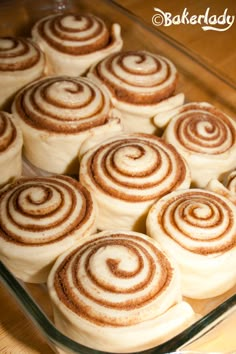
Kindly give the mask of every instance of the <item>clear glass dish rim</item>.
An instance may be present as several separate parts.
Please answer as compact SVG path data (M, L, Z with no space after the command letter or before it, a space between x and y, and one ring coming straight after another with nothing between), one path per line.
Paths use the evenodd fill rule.
M5 286L21 306L40 331L49 341L55 345L60 345L65 348L72 350L76 353L90 354L94 353L99 354L104 354L105 352L86 347L69 338L60 332L54 325L50 319L45 315L36 302L15 277L11 273L0 260L0 279ZM189 327L174 337L160 345L143 351L140 351L139 354L152 353L160 354L175 351L205 330L211 325L213 326L217 321L223 320L223 316L227 314L227 312L235 308L236 311L236 294L234 294L207 314L195 322Z
M118 3L114 0L99 0L99 1L107 4L107 6L113 6L116 10L120 12L124 15L129 18L134 22L137 23L146 30L151 33L160 38L165 42L172 46L191 60L198 65L228 86L236 90L236 78L234 80L224 73L223 73L218 69L216 69L209 65L204 59L188 48L181 44L181 43L174 39L164 32L153 26L148 24L148 23L132 12ZM17 0L1 0L0 7L6 7L11 8L11 1L13 2ZM60 0L55 0L58 1L58 5L60 5ZM29 0L23 0L25 3Z
M228 86L236 90L236 77L235 81L224 73L219 70L212 67L202 58L194 52L177 41L164 32L142 20L141 18L132 12L125 8L114 0L101 0L104 2L109 2L120 11L124 13L124 14L142 27L143 27L148 31L157 36L162 38L166 42L203 68L204 69L223 82Z
M0 280L5 286L16 300L34 324L40 331L48 341L59 347L73 351L76 353L89 354L105 354L106 352L96 350L82 345L74 341L63 334L56 328L51 320L46 316L37 303L27 291L5 266L0 260ZM189 327L176 336L158 346L139 352L140 354L151 353L161 354L177 350L209 327L222 320L229 310L236 309L236 294L234 294L207 314L195 322ZM218 70L211 67L200 57L163 32L149 25L130 11L126 9L121 5L117 4L115 0L99 0L121 12L135 23L137 23L147 31L160 38L183 54L226 85L236 90L236 82ZM3 1L0 6L10 6L11 1Z

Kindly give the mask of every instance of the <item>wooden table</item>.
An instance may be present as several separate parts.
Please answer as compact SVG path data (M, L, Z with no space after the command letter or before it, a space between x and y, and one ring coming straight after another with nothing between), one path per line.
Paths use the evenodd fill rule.
M236 81L236 21L229 30L221 32L211 31L203 31L201 26L172 25L168 27L161 26L158 28L200 56L213 67L216 68L231 79ZM0 333L1 340L0 345L0 354L35 354L37 353L48 354L54 353L37 332L30 321L26 318L8 292L2 287L0 287L1 320ZM206 2L203 0L196 1L184 0L174 1L158 0L150 0L146 1L140 0L117 0L117 2L126 7L145 21L151 24L151 18L155 12L154 7L170 12L174 15L179 15L186 7L190 14L203 14L206 10ZM235 15L235 0L225 0L223 1L209 1L208 3L212 14L221 15L227 7L229 15ZM236 315L230 324L236 326ZM236 339L232 336L230 340L234 343L236 350ZM226 336L227 334L222 327L221 336Z

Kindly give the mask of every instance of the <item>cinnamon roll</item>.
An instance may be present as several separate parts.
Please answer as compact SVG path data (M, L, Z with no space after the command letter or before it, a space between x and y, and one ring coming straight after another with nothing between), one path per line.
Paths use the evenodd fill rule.
M77 243L80 238L92 233L96 231L96 217L97 213L96 206L89 192L78 182L70 177L62 176L53 176L49 177L21 178L3 191L0 196L0 258L13 273L17 277L26 282L38 283L45 282L49 271L53 263L59 255Z
M42 49L46 56L48 70L49 74L53 74L77 76L84 73L91 65L101 60L108 55L118 51L122 48L123 42L121 36L121 29L119 24L113 24L109 30L103 20L91 14L85 14L69 13L67 14L56 14L45 17L36 22L32 29L32 36Z
M24 153L26 157L31 163L39 168L53 173L66 174L78 174L78 153L83 142L89 138L92 142L94 136L103 140L105 136L121 130L121 125L113 115L111 104L108 95L92 81L86 78L74 78L66 76L56 76L42 79L28 86L20 91L15 98L13 103L12 110L13 114L19 122L23 132L24 140ZM113 120L118 123L113 124Z
M220 194L224 196L229 199L236 205L236 170L234 170L227 174L223 180L221 181L214 179L210 180L206 187L209 190Z
M93 194L96 199L99 206L99 213L98 228L101 230L117 228L121 229L139 231L145 231L145 220L149 207L158 199L162 196L174 190L188 188L191 180L188 167L183 159L171 144L168 144L162 139L150 134L127 133L115 136L101 143L88 151L81 159L79 176L81 183L85 185Z
M20 129L18 124L12 119L12 115L4 111L0 111L0 186L5 184L20 176L22 169L22 148L23 142L22 133Z
M213 106L204 102L199 103L190 103L168 113L171 119L164 132L163 138L168 142L171 142L186 160L188 162L191 172L193 186L198 187L205 187L212 178L218 179L225 173L236 167L236 123L228 116Z
M54 311L54 318L56 326L65 334L82 344L97 350L123 353L140 351L157 345L169 339L188 326L195 316L189 304L182 300L179 273L175 265L159 248L158 244L146 235L133 232L112 231L106 231L85 238L79 242L77 246L60 256L49 274L48 283L48 288Z
M44 73L45 63L44 55L36 43L34 43L31 39L18 37L0 37L0 109L6 108L9 102L17 91L27 84L41 77Z
M93 65L87 75L91 78L107 88L114 106L122 112L124 117L123 123L127 132L136 132L153 133L157 130L153 122L153 117L159 113L176 107L184 103L184 94L175 94L178 76L176 67L169 59L153 53L139 50L140 51L127 51L121 52L111 55L95 65Z
M217 296L222 294L233 287L236 283L236 210L235 205L224 197L212 192L199 189L191 189L189 190L175 191L163 197L152 206L147 217L147 234L157 240L163 250L179 264L182 276L182 289L185 296L198 299L209 298Z

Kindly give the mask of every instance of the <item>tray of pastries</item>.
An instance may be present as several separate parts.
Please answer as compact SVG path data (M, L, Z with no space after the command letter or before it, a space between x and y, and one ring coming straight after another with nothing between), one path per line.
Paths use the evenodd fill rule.
M57 353L166 353L189 348L236 313L236 137L235 84L214 71L203 61L169 38L111 1L41 1L37 3L31 0L20 2L12 0L0 3L0 253L1 279Z

